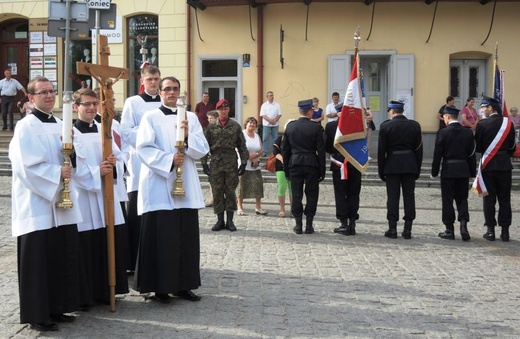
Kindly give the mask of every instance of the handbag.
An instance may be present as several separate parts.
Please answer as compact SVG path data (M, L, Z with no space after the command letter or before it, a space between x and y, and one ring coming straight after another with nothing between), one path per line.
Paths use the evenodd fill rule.
M274 173L276 170L276 160L277 160L275 155L273 154L271 154L266 162L265 167L265 169L272 173Z
M271 154L266 162L265 167L265 169L272 173L275 173L276 171L276 161L277 161L276 157L274 153L271 153ZM279 147L277 144L273 144L273 147L275 147L279 149Z

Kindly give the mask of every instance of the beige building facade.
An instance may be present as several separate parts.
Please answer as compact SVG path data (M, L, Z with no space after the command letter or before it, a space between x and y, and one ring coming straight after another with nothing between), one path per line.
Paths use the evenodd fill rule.
M240 123L250 116L256 116L268 90L273 91L283 110L282 127L287 119L297 117L296 101L317 96L323 109L330 102L331 92L338 91L343 99L350 71L354 47L354 32L358 26L361 36L359 46L367 103L375 114L376 127L386 119L386 105L389 100L401 99L406 101L406 114L420 123L425 133L425 146L428 153L438 127L437 112L449 94L455 97L457 107L461 108L468 97L479 97L483 94L492 95L493 68L495 48L498 43L498 64L505 72L506 99L509 107L520 105L520 72L518 35L520 31L520 1L505 1L489 2L476 0L444 1L362 1L200 0L148 0L134 1L112 0L117 6L116 30L102 32L109 35L110 65L130 68L131 81L120 81L115 86L117 106L121 106L125 98L136 93L139 80L138 70L143 59L160 67L163 76L173 75L179 78L193 108L205 91L209 91L212 102L224 97L232 102L232 114ZM78 38L66 49L61 38L54 40L45 34L49 6L48 1L0 1L0 25L4 31L0 44L2 68L16 66L19 80L26 83L31 76L42 74L53 78L59 91L63 90L63 79L68 73L76 87L84 80L71 70L65 71L62 66L65 57L71 58L72 64L84 57L85 50L95 51L95 45L89 37ZM145 45L146 55L138 41L146 35Z

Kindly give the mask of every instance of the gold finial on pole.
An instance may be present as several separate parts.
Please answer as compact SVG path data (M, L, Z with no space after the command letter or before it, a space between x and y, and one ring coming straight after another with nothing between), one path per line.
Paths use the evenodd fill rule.
M357 50L359 42L361 40L360 33L360 26L357 26L355 31L354 36L355 47Z

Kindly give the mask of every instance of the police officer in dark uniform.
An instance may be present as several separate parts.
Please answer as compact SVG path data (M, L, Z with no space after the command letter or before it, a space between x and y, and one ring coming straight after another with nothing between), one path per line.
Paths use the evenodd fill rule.
M282 145L282 154L284 162L288 166L284 166L286 177L290 179L293 197L291 207L292 215L295 217L296 225L292 230L297 234L302 234L302 215L306 214L306 226L305 233L310 234L314 233L313 220L316 211L319 193L319 183L325 178L325 149L324 144L323 131L320 125L310 121L313 111L312 99L299 101L298 104L301 118L288 124L285 131L285 136ZM306 202L305 211L302 204L304 188L305 185Z
M505 117L500 114L501 110L500 104L495 99L484 96L481 102L481 107L483 112L488 118L480 121L477 125L475 133L476 151L481 153L483 158L487 155L486 160L483 165L481 160L481 175L488 193L483 198L483 207L485 220L487 228L487 232L483 235L484 239L491 241L495 241L495 227L498 221L498 225L502 228L500 237L503 242L509 241L509 228L512 219L511 204L512 166L511 161L511 157L516 148L514 126L511 120ZM495 217L495 206L497 199L499 205L498 220ZM493 143L500 133L504 139L503 142ZM493 156L487 154L496 154ZM493 147L492 143L497 146Z
M379 177L386 182L387 198L387 218L390 227L385 233L385 237L397 239L397 222L399 218L399 204L401 187L403 192L404 216L405 225L402 234L403 238L410 239L413 220L416 216L414 191L415 187L415 181L419 178L423 155L421 127L417 121L407 119L403 114L404 110L404 103L400 101L391 101L388 106L388 111L391 118L382 123L380 127L378 147L378 169Z
M447 127L438 131L436 139L431 172L431 177L436 177L439 173L442 160L441 181L442 207L442 221L446 228L444 232L439 233L439 238L454 240L455 238L454 232L455 212L453 205L454 199L456 204L458 213L458 220L460 223L460 231L462 240L466 241L470 240L470 235L467 228L467 223L469 220L468 204L469 178L476 176L475 140L471 129L464 128L458 120L459 110L453 107L445 106L444 111L443 118Z
M340 227L334 229L334 232L347 236L356 234L356 222L359 218L358 210L359 210L361 183L361 173L349 162L345 163L345 158L334 146L334 140L338 124L338 120L326 123L325 131L326 139L325 144L326 152L330 154L331 158L330 170L332 170L336 212L336 217L341 223ZM342 179L342 172L346 167L347 174L346 178ZM338 112L341 112L342 102Z

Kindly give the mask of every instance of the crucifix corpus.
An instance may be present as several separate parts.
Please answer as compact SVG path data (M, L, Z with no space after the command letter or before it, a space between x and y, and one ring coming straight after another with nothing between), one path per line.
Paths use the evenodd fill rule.
M124 68L112 67L108 65L108 57L110 54L106 36L98 35L97 40L99 53L98 60L98 64L94 64L81 62L77 62L77 73L83 75L90 75L99 83L100 89L100 111L102 123L101 133L102 137L103 159L106 159L112 152L112 120L114 116L114 106L113 97L114 95L112 87L119 79L128 79L128 69ZM108 282L110 290L110 310L115 313L115 288L116 284L115 271L115 247L114 224L114 184L112 175L104 175L103 181L105 220L107 233L108 273Z

